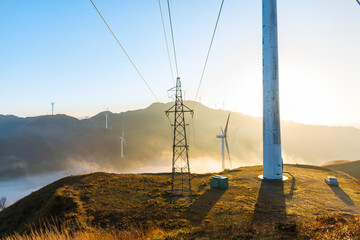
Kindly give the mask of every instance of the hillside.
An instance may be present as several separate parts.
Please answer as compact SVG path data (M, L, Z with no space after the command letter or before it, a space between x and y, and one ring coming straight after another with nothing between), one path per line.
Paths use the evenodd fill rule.
M352 161L348 160L331 160L333 161L329 161L321 165L322 166L324 167L334 165L348 163Z
M172 134L170 124L164 112L172 104L154 103L147 108L126 112L109 114L109 129L105 129L105 111L91 118L82 120L64 115L31 117L27 118L0 115L0 181L17 177L71 169L79 172L102 171L123 173L146 172L167 172L171 168ZM299 163L316 165L324 163L329 159L357 159L360 154L360 129L345 127L333 127L305 125L292 122L282 122L282 143L285 163ZM228 111L212 109L198 103L195 110L196 114L190 124L188 131L192 172L212 172L220 169L218 140L216 136L225 123ZM238 113L231 113L228 132L228 141L234 167L261 164L262 154L262 119ZM125 157L120 159L120 136L124 129L126 142ZM187 102L189 106L193 106L193 102Z
M346 173L356 178L360 179L360 160L356 161L341 161L329 162L323 165L326 167L332 169L338 170Z
M229 190L209 189L209 178L215 174L195 174L192 178L193 197L176 199L175 203L171 203L170 193L170 174L138 174L124 175L104 173L97 173L68 177L57 181L33 193L17 202L0 213L0 233L7 234L14 231L23 232L27 230L28 226L39 226L39 222L50 221L57 218L57 223L66 223L76 229L82 229L86 226L91 227L112 228L123 230L134 227L143 229L160 228L169 233L185 228L190 235L199 228L214 229L220 228L227 229L232 226L252 226L250 230L243 230L252 237L259 236L266 236L271 237L264 227L279 228L278 224L286 224L280 226L281 231L272 233L289 237L304 234L301 226L305 226L310 221L328 221L333 222L335 218L325 216L336 215L358 217L360 210L360 181L344 173L320 167L300 165L286 165L284 171L290 172L295 178L289 175L289 180L284 182L273 182L261 181L257 176L262 173L262 166L245 167L221 173L229 178ZM323 179L329 175L336 176L340 181L340 187L332 187L325 184ZM339 224L351 220L342 219ZM213 239L221 239L222 234ZM296 224L295 228L287 224ZM336 225L332 224L334 230Z

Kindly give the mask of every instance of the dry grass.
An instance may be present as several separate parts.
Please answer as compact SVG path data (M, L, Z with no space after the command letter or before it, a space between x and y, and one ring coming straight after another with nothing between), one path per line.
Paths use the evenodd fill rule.
M157 236L163 236L164 232L158 229L148 230L144 230L133 228L126 230L120 231L113 229L109 230L101 229L93 229L89 228L85 230L81 230L73 232L68 230L64 228L60 230L56 227L51 227L51 226L45 229L33 230L26 234L20 234L16 233L11 235L7 237L2 238L1 240L125 240L157 238Z
M14 232L29 234L27 239L38 239L30 236L43 236L47 234L58 234L58 239L76 239L80 233L79 239L89 239L93 236L106 236L110 239L141 239L156 235L155 239L263 239L268 235L272 239L286 239L287 236L308 239L311 234L316 237L321 226L324 226L323 236L352 236L357 234L356 229L351 227L360 224L359 218L360 190L360 181L343 173L320 167L308 166L286 165L284 170L292 173L296 177L282 183L271 183L263 182L256 177L263 171L260 166L242 168L221 173L229 178L229 190L210 189L209 180L213 174L193 175L192 182L194 196L180 198L174 203L170 203L170 174L152 174L124 175L101 173L70 177L58 181L34 193L0 213L0 235L5 236ZM326 225L320 216L329 215L354 216L351 221L344 217L345 224ZM60 231L53 228L44 228L37 222L48 221L52 216L67 227ZM340 182L340 187L330 187L324 183L324 178L329 175L336 176Z
M89 229L72 232L65 229L59 230L55 227L50 227L45 230L32 231L25 235L16 234L0 239L3 240L93 240L130 240L134 239L165 240L180 240L189 239L208 240L239 239L244 240L249 239L290 240L294 239L305 240L340 240L347 239L351 240L360 238L360 218L340 215L329 215L319 217L312 219L306 219L295 221L287 220L283 221L256 223L225 223L217 225L203 225L199 227L183 228L170 231L165 231L161 229L153 229L147 230L132 228L125 231L97 229Z
M303 221L299 222L299 229L301 229L301 235L303 239L312 239L316 240L325 239L360 239L360 217L351 217L340 215L328 215L326 216L322 216L318 217L314 220L308 221Z

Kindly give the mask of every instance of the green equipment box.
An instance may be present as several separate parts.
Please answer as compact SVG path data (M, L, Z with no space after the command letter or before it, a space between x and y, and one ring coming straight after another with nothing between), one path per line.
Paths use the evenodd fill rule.
M213 188L227 189L228 187L228 177L220 176L221 175L217 175L215 176L211 179L210 180L210 186Z

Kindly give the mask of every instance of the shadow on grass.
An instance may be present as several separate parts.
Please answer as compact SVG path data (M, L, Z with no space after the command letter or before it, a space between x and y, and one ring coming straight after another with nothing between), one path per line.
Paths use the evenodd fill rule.
M194 201L190 206L190 210L192 217L191 222L197 224L201 223L208 214L213 207L218 201L225 192L226 190L211 188L208 190Z
M291 199L292 198L295 187L295 185L296 181L294 177L292 179L291 187L290 191L288 195Z
M284 195L290 199L292 199L294 193L296 181L295 177L289 172L284 172L284 174L286 173L290 175L292 177L291 188L290 186L290 191L288 194Z
M341 188L341 187L333 185L328 185L338 198L339 198L346 204L350 206L354 206L354 202L352 200L349 196L349 195L344 192Z
M253 215L252 222L254 223L259 222L279 220L286 220L286 210L284 188L284 183L281 181L276 181L262 180L261 185L258 196L257 201Z

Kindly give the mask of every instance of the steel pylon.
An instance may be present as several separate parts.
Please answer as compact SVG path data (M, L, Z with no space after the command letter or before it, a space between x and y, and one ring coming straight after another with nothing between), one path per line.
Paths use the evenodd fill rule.
M173 196L186 195L192 195L191 186L191 177L190 172L189 157L188 153L189 149L189 146L187 142L186 131L185 113L191 113L193 116L193 110L184 105L182 97L181 82L179 76L176 82L176 86L168 91L175 91L175 102L173 106L165 112L168 117L170 113L174 113L174 120L172 124L173 128L173 146L172 169L172 187L171 191Z

